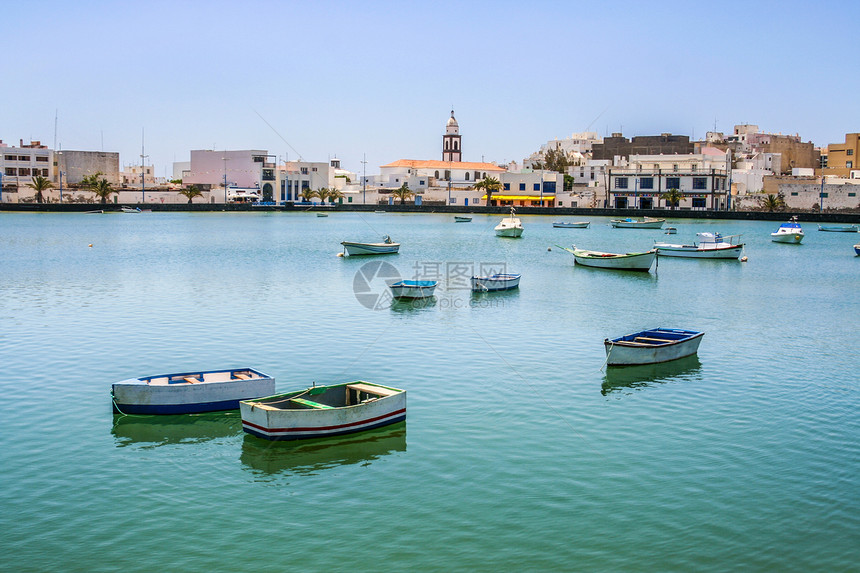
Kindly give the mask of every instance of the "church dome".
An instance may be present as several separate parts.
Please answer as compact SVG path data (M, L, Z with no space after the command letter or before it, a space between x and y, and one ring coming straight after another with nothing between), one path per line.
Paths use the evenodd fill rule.
M452 109L451 116L447 122L447 127L458 127L458 124L454 116L454 112Z

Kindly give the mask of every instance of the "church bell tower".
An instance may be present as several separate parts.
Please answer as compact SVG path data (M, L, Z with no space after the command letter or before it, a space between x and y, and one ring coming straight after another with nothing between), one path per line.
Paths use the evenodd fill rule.
M461 162L461 137L459 134L459 126L454 116L454 112L452 109L451 116L447 121L446 132L443 136L443 143L442 160L452 162Z

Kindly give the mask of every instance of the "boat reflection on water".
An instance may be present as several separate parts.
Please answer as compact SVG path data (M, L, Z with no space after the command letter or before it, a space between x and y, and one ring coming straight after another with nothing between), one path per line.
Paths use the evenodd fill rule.
M413 299L399 298L393 298L390 308L392 312L406 314L431 310L436 306L437 300L435 296L431 296L426 298L417 298Z
M240 435L243 431L239 410L234 411L176 415L114 415L114 422L111 431L118 447L137 445L145 447L156 447L171 444L199 443L214 439Z
M638 389L665 383L678 379L687 380L701 378L701 363L697 355L693 355L683 358L663 363L634 366L608 366L602 384L601 392L604 396L614 392L621 392L625 390Z
M276 441L262 440L246 434L242 446L240 460L242 464L253 471L268 475L276 475L284 473L303 475L312 475L319 471L338 466L369 463L383 456L396 452L406 452L406 421L378 429L344 436L296 441Z

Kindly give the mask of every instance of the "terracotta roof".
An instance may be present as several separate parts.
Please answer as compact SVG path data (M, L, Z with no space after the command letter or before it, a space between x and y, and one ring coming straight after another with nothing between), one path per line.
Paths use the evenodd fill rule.
M422 169L458 169L503 172L506 170L496 164L480 162L452 162L437 160L417 160L401 159L380 167L385 168L404 167Z

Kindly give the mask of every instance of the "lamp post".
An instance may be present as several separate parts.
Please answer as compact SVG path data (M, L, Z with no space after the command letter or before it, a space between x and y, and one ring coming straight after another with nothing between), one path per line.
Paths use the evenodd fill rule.
M366 154L367 153L363 154L363 159L361 163L363 164L362 188L363 192L363 204L367 205L366 204Z
M142 193L142 203L145 203L145 159L150 156L143 154L140 155L141 159L141 171Z
M227 202L227 163L228 159L226 156L226 150L225 152L225 156L223 157L222 158L224 162L224 191L225 205Z

